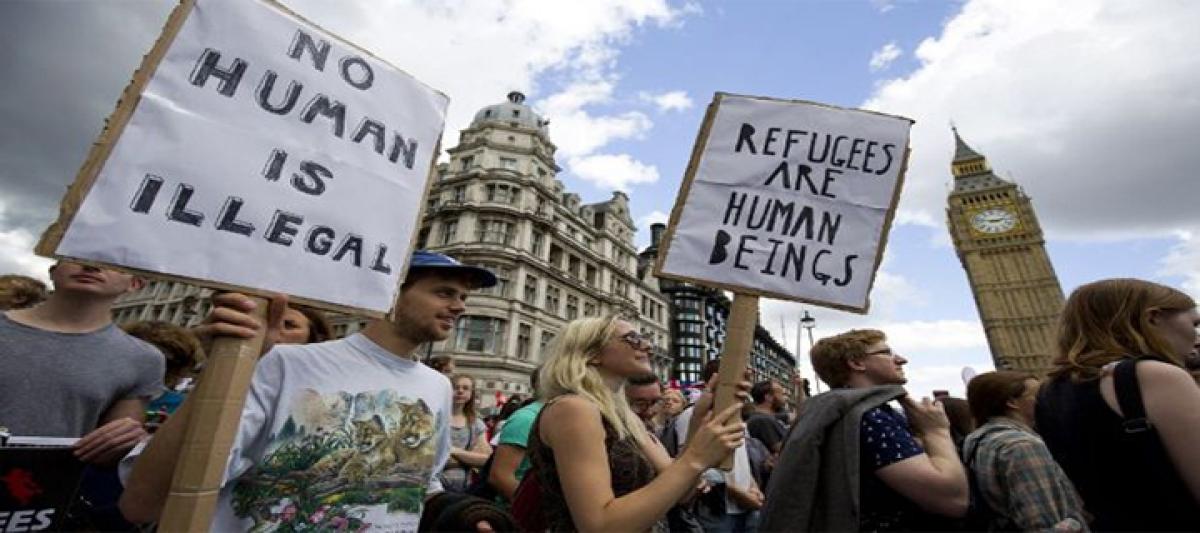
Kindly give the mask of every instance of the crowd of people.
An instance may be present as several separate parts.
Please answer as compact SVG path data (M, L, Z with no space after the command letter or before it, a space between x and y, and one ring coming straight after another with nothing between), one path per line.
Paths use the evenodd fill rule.
M651 372L652 342L621 316L585 317L568 322L530 378L533 396L512 398L487 415L480 411L475 377L457 372L452 357L418 359L418 348L449 337L472 292L498 283L493 273L434 252L414 252L392 318L372 320L362 332L337 340L321 312L273 298L265 322L250 317L256 302L235 292L215 295L213 311L201 326L190 329L156 321L114 326L110 310L116 299L144 284L137 276L65 261L50 268L53 291L29 277L0 276L0 424L13 434L76 438L73 455L87 466L86 510L72 525L85 529L132 529L159 521L182 452L184 431L194 414L186 395L203 374L208 345L214 337L267 335L230 451L212 530L617 531L751 532L756 531L1137 530L1200 531L1200 337L1200 314L1190 296L1163 285L1132 279L1103 280L1079 287L1068 297L1059 321L1053 369L1046 377L1003 369L973 377L964 398L923 398L905 389L907 358L891 346L885 332L859 328L819 340L809 353L815 372L832 390L809 398L791 398L790 387L739 375L738 403L714 409L718 360L704 366L702 395L670 388Z

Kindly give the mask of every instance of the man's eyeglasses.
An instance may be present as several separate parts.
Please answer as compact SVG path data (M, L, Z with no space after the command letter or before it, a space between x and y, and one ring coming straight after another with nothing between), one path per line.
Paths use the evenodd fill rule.
M879 355L894 359L897 355L889 348L883 349L865 353L866 356Z
M640 349L644 348L649 351L653 351L655 347L652 341L647 337L642 335L635 331L630 331L625 334L618 337L635 349Z
M652 400L644 399L636 399L629 402L631 407L636 410L643 410L660 405L664 402L662 398Z

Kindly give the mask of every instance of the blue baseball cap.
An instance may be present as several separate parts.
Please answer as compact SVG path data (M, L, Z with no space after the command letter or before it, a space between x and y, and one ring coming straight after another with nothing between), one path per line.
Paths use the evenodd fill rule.
M492 272L484 268L463 264L450 256L426 250L418 250L413 252L410 262L409 269L410 274L416 270L440 270L449 273L459 273L476 279L480 289L495 286L498 281Z

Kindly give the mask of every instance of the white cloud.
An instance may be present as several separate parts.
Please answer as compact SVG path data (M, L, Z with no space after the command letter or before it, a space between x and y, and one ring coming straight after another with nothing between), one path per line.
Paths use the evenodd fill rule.
M651 244L651 225L658 223L666 224L669 219L669 214L662 211L655 210L637 219L637 232L635 244L639 250L643 249Z
M1076 0L1047 3L971 0L947 23L939 36L921 42L914 54L922 66L906 76L882 83L863 107L914 118L912 151L898 222L942 225L951 176L949 166L955 145L948 125L952 118L968 143L986 156L1002 177L1011 174L1033 199L1040 221L1051 238L1104 239L1176 235L1179 230L1200 226L1194 195L1180 193L1194 189L1193 169L1200 166L1200 154L1190 141L1200 136L1200 101L1194 90L1200 83L1200 33L1191 31L1191 22L1200 18L1200 2L1161 3L1148 10L1137 5Z
M987 349L987 340L981 325L978 321L954 320L939 320L935 321L912 321L886 322L878 325L877 328L887 332L890 342L899 352L918 353L930 351L976 349L981 348Z
M19 227L14 227L6 230L0 229L0 274L21 274L34 277L48 283L49 279L47 269L54 261L33 255L32 251L37 239L30 231ZM0 202L0 222L4 221L5 206Z
M538 76L554 70L568 80L612 80L608 73L619 55L619 47L628 41L635 29L648 26L665 27L677 25L692 9L675 9L664 0L613 0L598 2L549 2L537 0L497 0L434 2L390 2L330 3L318 0L293 0L295 10L404 69L452 97L447 127L451 133L465 127L478 108L501 101L508 89L524 90L536 106ZM552 116L556 141L561 117Z
M1179 241L1161 261L1158 274L1168 276L1178 276L1184 279L1181 289L1189 293L1195 298L1200 299L1200 226L1192 229L1176 232Z
M870 3L881 13L887 13L895 8L895 4L894 0L870 0Z
M614 140L640 138L653 124L645 114L611 104L601 113L585 107L609 101L619 78L614 74L621 49L639 30L677 27L701 10L691 1L675 8L666 0L606 0L587 2L555 2L540 0L450 0L446 2L403 2L286 0L287 6L308 19L383 58L451 97L443 147L451 147L478 109L501 101L509 90L524 91L537 109L550 99L551 134L564 158L590 155ZM7 172L0 168L1 199L20 206L0 228L5 248L1 266L38 265L29 252L30 232L37 231L51 218L51 212L97 126L110 110L130 71L158 33L168 11L155 2L81 7L50 2L24 6L42 26L38 31L21 33L17 43L24 63L43 64L42 56L53 57L49 68L13 87L9 99L26 105L5 107L6 141L0 145ZM97 67L87 55L60 53L81 48L110 58L117 69ZM50 122L44 119L42 99L68 111ZM652 172L629 164L629 180L643 179ZM548 97L541 86L551 82L566 89ZM121 20L121 24L95 24L96 20ZM19 143L10 140L27 138L38 141ZM626 106L641 105L633 99Z
M568 163L573 172L582 179L607 189L628 191L631 184L646 183L652 183L658 180L659 174L656 167L639 162L627 154L598 154L572 158Z
M639 225L647 228L651 225L657 223L667 223L670 215L666 212L655 210L639 219Z
M305 0L300 4L314 12L313 18L414 74L452 97L446 130L451 133L466 127L478 108L501 101L507 89L523 90L529 97L528 103L550 120L551 136L562 160L588 162L587 157L615 140L641 139L654 124L643 112L611 109L618 78L615 72L620 46L627 43L635 29L648 26L675 27L687 16L698 12L691 4L675 9L664 0L612 0L600 2L548 2L536 0L429 3L376 3L354 4L357 10L313 0ZM621 183L634 183L648 175L644 164L626 165ZM551 74L563 83L560 91L538 97L538 83ZM396 31L396 20L404 20L405 32ZM603 113L593 110L600 105L607 106ZM450 135L445 146L454 144ZM570 163L567 170L578 173ZM584 172L596 167L594 162Z
M869 65L871 71L875 72L886 69L897 59L902 55L902 51L894 40L875 51L870 58Z
M678 90L657 94L653 94L646 92L639 92L639 99L654 104L657 108L659 112L678 111L689 109L695 104L686 91Z
M607 80L574 83L537 105L538 110L552 120L551 135L558 148L558 155L569 161L574 158L588 155L616 140L642 139L654 124L643 112L631 111L608 115L594 115L584 108L589 105L604 104L611 101L615 83Z

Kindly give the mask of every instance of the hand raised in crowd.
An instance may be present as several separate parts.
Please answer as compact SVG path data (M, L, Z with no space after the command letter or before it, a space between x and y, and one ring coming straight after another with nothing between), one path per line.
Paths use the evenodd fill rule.
M900 397L900 402L906 413L911 428L918 436L941 430L949 431L950 424L943 405L940 401L932 400L924 396L919 403L910 396Z
M122 417L111 421L90 432L77 441L74 447L74 456L82 462L96 464L113 464L121 458L130 450L149 435L144 429L142 424L134 419Z
M242 294L230 292L214 295L212 299L213 307L209 314L201 325L192 330L208 347L214 337L223 336L239 338L252 338L258 330L265 326L250 314L257 306L254 300ZM287 307L287 297L283 295L276 295L271 298L266 321L266 334L261 353L266 353L279 339L282 329L283 315Z
M715 415L710 411L704 415L703 423L688 441L687 446L681 457L692 460L698 466L705 468L713 466L719 463L734 450L743 444L745 432L745 424L741 421L740 412L743 407L741 403L734 403Z

